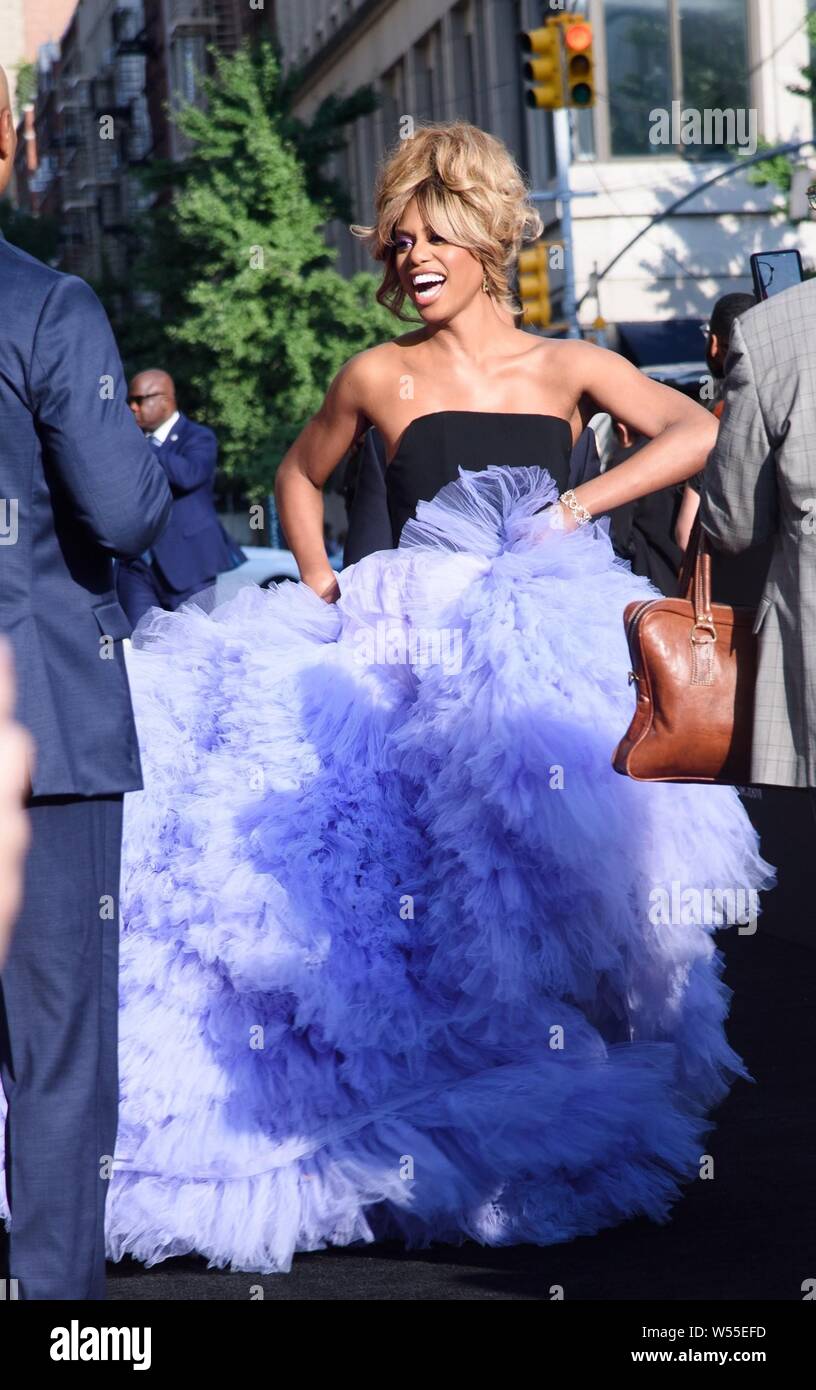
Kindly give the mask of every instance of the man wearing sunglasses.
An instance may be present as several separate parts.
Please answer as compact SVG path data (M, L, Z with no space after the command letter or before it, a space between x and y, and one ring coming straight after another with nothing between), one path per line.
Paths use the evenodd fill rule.
M189 419L178 410L173 379L164 370L152 369L140 373L132 380L127 401L137 422L150 443L170 485L174 500L169 523L161 537L140 557L120 563L117 579L118 597L133 627L152 606L172 612L193 596L214 584L217 574L243 563L245 557L223 528L215 510L213 488L217 463L217 442L213 431Z

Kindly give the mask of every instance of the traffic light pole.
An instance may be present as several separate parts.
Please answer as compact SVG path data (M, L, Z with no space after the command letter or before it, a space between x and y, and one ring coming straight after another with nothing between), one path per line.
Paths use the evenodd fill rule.
M571 188L571 137L570 108L587 110L595 102L592 24L573 12L563 13L563 0L548 0L541 25L519 34L522 51L530 56L525 58L523 72L525 81L532 84L526 92L525 100L530 107L553 112L557 187L547 195L532 193L534 201L557 201L560 205L563 258L562 316L570 338L581 337L577 314L572 214L572 200L574 195Z
M571 140L570 113L568 109L560 109L553 112L557 183L556 195L560 203L564 264L564 282L562 300L562 316L568 326L568 337L577 339L581 336L578 322L576 298L574 253L573 248L572 197L570 177L571 157Z
M564 282L561 292L561 319L567 326L567 335L571 338L581 338L577 312L575 272L573 245L572 200L577 197L595 196L594 193L574 193L571 189L570 171L571 163L571 137L570 114L568 108L553 111L556 163L556 188L546 191L534 191L530 196L532 201L551 203L556 200L560 205L561 242L562 246Z

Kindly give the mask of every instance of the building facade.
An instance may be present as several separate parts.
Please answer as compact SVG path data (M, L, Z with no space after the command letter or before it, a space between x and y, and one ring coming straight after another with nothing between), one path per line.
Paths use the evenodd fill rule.
M0 63L5 69L8 76L13 106L18 116L22 114L22 106L16 102L17 72L22 64L34 63L41 45L59 41L77 4L77 0L0 0Z
M8 77L12 106L16 111L16 82L18 66L26 60L25 27L23 8L23 0L0 0L0 64L5 70Z
M155 157L179 159L187 152L184 138L174 125L170 114L182 103L200 101L202 79L211 67L207 49L213 47L226 54L232 54L244 40L274 34L274 0L144 0L146 50L148 55L147 90Z
M705 317L718 293L750 288L749 255L754 250L799 245L807 261L816 261L816 230L811 223L790 224L774 189L754 186L743 171L714 183L661 222L653 221L681 197L750 154L752 134L773 143L813 137L813 110L809 100L789 93L812 58L806 32L807 0L587 0L555 7L579 11L594 22L597 102L594 109L574 115L571 188L582 196L573 202L575 267L581 320L589 325L599 312L609 321ZM436 120L468 118L504 139L539 192L554 188L552 116L525 106L518 32L541 23L546 5L532 0L304 0L278 0L278 27L285 64L304 68L295 111L306 119L326 96L372 82L380 94L380 110L358 122L339 171L351 186L357 220L369 221L376 163L399 136L400 116ZM365 250L342 226L327 229L347 272L366 266ZM558 207L554 199L541 205L551 239L558 236Z
M52 41L38 43L36 99L21 114L16 172L16 203L27 211L56 218L60 231L59 267L92 280L123 280L133 249L134 219L150 203L138 171L149 160L183 158L185 145L172 120L172 111L185 101L200 100L203 76L211 67L210 45L229 54L246 38L273 30L272 0L99 0L47 0L52 16L64 9L68 22ZM44 8L40 0L0 0L0 5L20 5L21 40L45 32L32 27L32 18Z
M31 169L30 147L18 150L18 202L32 212L54 217L59 227L59 266L92 281L123 277L127 269L132 222L146 198L136 172L149 154L152 142L146 102L142 0L80 0L60 41L40 46L33 126L37 156Z
M181 159L187 151L171 115L183 101L200 101L211 46L229 54L250 35L277 35L285 67L299 72L295 114L308 121L324 98L373 83L379 97L378 110L354 123L344 154L334 157L334 174L351 189L356 221L370 221L376 164L400 137L401 121L468 119L503 138L537 190L550 241L560 237L551 115L526 106L518 32L541 23L548 0L27 0L25 0L0 0L0 32L10 70L39 43L38 101L23 114L17 180L20 205L58 217L62 238L60 264L92 279L127 267L129 226L143 200L137 167L148 158ZM772 143L813 138L813 104L789 91L812 58L804 21L814 0L568 0L555 8L581 10L594 24L597 102L593 109L573 115L572 176L576 285L582 322L705 317L719 292L750 288L749 257L754 250L798 245L809 263L816 263L816 227L809 221L790 224L778 191L751 183L743 169L711 182L746 159L758 137ZM369 266L365 247L336 222L325 230L345 274ZM707 186L675 210L673 205L704 182ZM685 117L699 115L698 138Z

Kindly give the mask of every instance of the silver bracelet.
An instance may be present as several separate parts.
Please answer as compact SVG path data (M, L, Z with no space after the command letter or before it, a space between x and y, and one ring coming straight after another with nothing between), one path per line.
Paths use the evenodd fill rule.
M592 515L583 504L579 502L573 490L569 489L560 495L559 501L569 509L575 518L578 526L586 524L592 521Z

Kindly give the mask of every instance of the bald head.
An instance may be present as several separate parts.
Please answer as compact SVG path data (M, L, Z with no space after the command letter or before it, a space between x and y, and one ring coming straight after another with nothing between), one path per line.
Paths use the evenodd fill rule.
M174 383L172 377L162 369L149 369L138 374L131 380L129 392L129 403L139 426L146 431L152 431L157 428L174 414L177 408Z
M11 107L8 79L4 69L0 65L0 196L5 191L12 176L16 147L16 132Z

